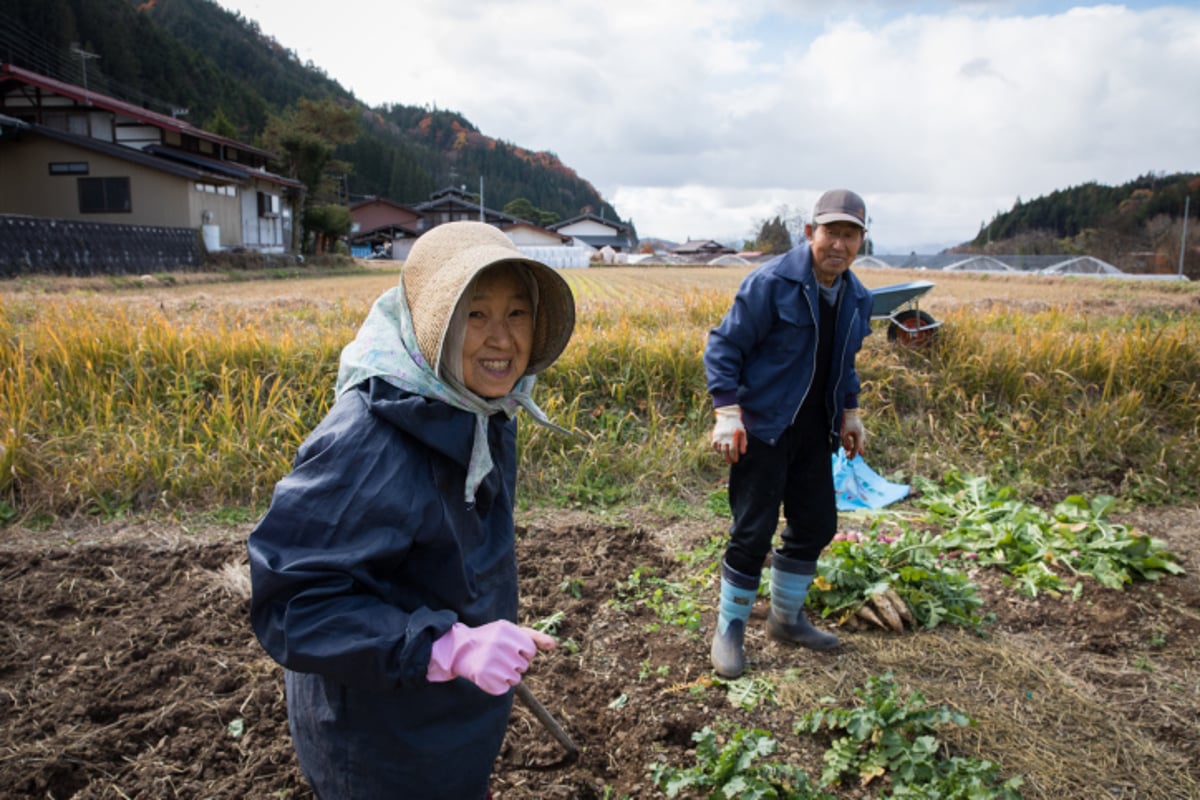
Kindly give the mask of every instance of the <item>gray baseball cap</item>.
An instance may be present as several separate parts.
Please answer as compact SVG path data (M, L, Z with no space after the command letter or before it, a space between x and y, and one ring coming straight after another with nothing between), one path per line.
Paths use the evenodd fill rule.
M846 189L836 189L825 192L818 200L813 210L813 223L818 225L842 221L854 223L866 230L865 204L862 198L856 193Z

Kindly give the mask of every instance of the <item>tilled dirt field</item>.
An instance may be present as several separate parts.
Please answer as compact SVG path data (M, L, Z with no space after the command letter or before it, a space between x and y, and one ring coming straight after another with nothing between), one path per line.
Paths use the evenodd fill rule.
M760 601L748 645L751 673L772 680L777 696L747 711L730 704L725 689L708 681L707 630L695 635L673 625L651 630L657 618L641 605L611 602L639 565L671 580L693 571L675 557L722 533L723 523L535 513L523 517L518 548L526 622L563 614L557 636L569 645L539 659L526 681L583 751L577 763L565 764L564 751L528 711L517 705L494 775L493 790L499 799L660 797L645 769L653 761L692 766L692 733L719 720L770 730L781 743L773 758L804 766L815 779L826 742L792 733L792 722L824 695L848 705L865 679L891 669L899 685L973 716L979 725L944 736L957 754L988 758L1026 779L1026 798L1112 798L1200 798L1200 509L1163 509L1121 519L1167 541L1189 574L1116 592L1088 584L1081 600L1017 597L992 575L977 576L995 619L986 637L947 628L898 635L842 631L844 646L833 654L815 655L766 642L761 625L767 607ZM243 561L246 527L208 528L146 522L62 526L43 533L0 528L0 798L310 798L289 745L281 672L256 645L232 566ZM873 797L879 786L838 788L839 798Z

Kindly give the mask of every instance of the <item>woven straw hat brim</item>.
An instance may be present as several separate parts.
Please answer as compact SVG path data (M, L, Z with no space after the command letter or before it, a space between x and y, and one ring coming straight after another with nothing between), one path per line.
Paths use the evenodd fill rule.
M565 279L557 271L539 262L530 260L526 262L538 284L538 303L533 345L531 349L531 360L525 374L534 375L543 371L556 361L565 349L572 335L575 323L575 304L573 294Z
M538 284L538 304L527 375L537 374L552 364L564 350L573 331L575 320L575 307L573 295L566 281L551 268L520 253L502 232L485 223L445 223L421 238L430 237L425 243L418 239L401 273L420 352L431 366L437 363L449 319L459 299L473 278L488 267L502 263L519 263L528 267ZM456 225L460 227L461 236L453 236ZM492 233L481 232L478 227L489 228ZM473 229L460 226L479 226Z

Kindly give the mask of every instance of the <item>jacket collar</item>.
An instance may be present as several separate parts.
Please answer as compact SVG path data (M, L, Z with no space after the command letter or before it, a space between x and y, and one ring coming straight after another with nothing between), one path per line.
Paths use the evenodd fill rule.
M776 271L780 276L798 283L802 285L811 303L815 304L819 298L818 284L812 269L811 246L806 242L778 257ZM858 281L851 268L841 273L845 286L838 297L857 296Z

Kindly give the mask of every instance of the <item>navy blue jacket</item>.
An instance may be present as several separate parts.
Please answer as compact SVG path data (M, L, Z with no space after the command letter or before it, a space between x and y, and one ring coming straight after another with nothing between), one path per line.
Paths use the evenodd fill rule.
M289 722L300 765L320 797L340 800L386 798L482 798L506 729L513 694L493 697L464 679L432 684L425 679L433 641L458 621L475 626L500 619L517 620L517 578L512 511L516 466L516 423L499 413L489 420L489 445L496 466L481 484L472 507L462 499L475 421L471 414L372 379L344 393L300 448L292 472L277 484L270 508L248 538L252 583L251 622L263 648L286 669Z
M738 403L748 433L773 445L793 422L811 388L817 351L819 289L811 264L811 247L805 243L759 266L743 280L732 306L719 325L710 331L704 355L708 389L717 407ZM854 360L869 330L873 299L869 290L848 270L841 275L844 286L839 295L832 365L829 376L827 406L831 412L830 431L840 431L842 409L857 407L860 384Z

